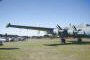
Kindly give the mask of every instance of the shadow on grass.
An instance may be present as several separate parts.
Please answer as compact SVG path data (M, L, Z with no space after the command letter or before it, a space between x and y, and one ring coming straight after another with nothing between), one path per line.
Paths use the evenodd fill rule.
M53 46L64 45L90 45L90 42L86 41L84 41L79 43L76 41L68 41L67 43L63 44L59 43L61 44L58 43L56 44L45 44L43 45L49 46Z
M83 45L90 45L90 41L83 41L79 43L76 41L67 41L72 43L70 44L74 44Z
M15 50L20 48L0 48L0 50Z

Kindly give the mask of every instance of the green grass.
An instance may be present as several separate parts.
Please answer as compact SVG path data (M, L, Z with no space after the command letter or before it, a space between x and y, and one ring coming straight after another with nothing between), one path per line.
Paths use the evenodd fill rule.
M56 39L51 39L45 38L47 39L30 39L26 41L12 42L7 42L3 44L5 45L1 46L0 47L0 60L89 60L90 58L90 41L89 41L90 39L83 39L83 40L88 42L80 44L71 43L73 42L68 42L68 41L72 41L72 39L68 39L67 41L67 44L65 45L61 45L59 40L58 38Z

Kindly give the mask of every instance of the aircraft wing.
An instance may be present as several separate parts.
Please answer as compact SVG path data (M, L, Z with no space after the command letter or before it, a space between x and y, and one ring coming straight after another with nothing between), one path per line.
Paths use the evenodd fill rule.
M9 25L8 23L6 27L8 28L9 27L16 28L29 29L36 30L47 31L51 31L55 28L52 28L40 27L28 26L15 25L11 25L9 22Z

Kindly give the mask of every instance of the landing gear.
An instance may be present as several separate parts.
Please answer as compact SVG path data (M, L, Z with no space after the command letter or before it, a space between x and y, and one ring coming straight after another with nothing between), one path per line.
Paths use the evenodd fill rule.
M64 44L66 43L66 40L63 38L61 38L61 43Z
M78 43L81 43L82 41L82 39L80 38L78 38Z
M3 41L0 41L0 45L3 45Z

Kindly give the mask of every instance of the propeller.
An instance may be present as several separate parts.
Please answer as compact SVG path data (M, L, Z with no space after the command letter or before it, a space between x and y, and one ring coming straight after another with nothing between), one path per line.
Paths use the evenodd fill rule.
M63 37L66 37L68 35L67 30L69 29L64 28L66 29L62 29L57 23L57 26L56 26L58 29L58 34Z
M73 28L75 31L79 31L77 29L73 24Z
M78 37L78 33L83 30L81 29L77 29L73 24L72 29L73 27L73 32L74 38Z
M57 23L57 26L56 26L59 30L63 30Z
M78 33L80 31L82 31L82 29L77 29L74 25L72 26L74 31Z

